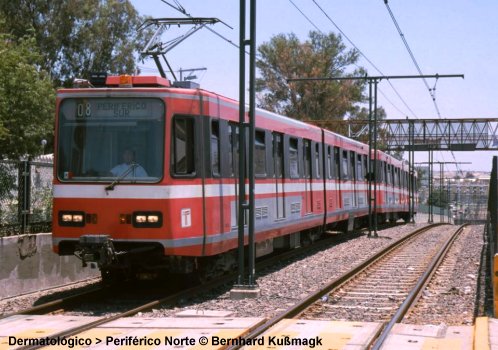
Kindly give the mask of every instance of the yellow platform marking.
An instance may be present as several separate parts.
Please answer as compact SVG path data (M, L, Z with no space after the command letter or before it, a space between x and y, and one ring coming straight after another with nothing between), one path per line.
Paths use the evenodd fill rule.
M462 343L461 339L454 338L440 339L433 338L429 338L424 341L422 348L422 350L457 350L462 348Z
M489 337L489 327L488 323L489 321L488 317L480 317L476 319L474 329L474 350L490 350Z

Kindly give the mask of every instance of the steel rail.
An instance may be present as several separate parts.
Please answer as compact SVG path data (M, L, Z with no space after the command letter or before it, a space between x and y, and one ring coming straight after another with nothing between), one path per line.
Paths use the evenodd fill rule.
M437 270L455 240L467 224L459 226L455 231L447 240L436 255L434 256L425 272L419 279L416 284L391 319L383 329L381 333L370 350L379 350L387 338L394 325L402 320L408 311L411 309L432 276Z
M388 246L357 265L337 278L328 283L326 286L310 295L297 304L280 313L269 320L246 335L243 339L254 339L282 320L288 318L295 318L315 302L326 294L339 287L374 263L388 254L392 251L416 236L434 228L440 226L448 224L435 223L418 229L394 242ZM243 345L234 345L228 348L230 350L240 349Z

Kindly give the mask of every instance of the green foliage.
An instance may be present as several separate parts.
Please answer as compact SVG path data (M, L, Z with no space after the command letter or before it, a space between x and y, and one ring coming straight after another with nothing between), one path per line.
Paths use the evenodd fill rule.
M40 141L50 135L53 129L53 117L55 105L55 93L48 75L40 67L41 57L38 52L34 39L27 36L14 41L10 35L0 33L0 159L4 158L17 159L22 156L39 154L41 152Z
M342 120L347 113L355 111L354 104L364 100L362 93L365 82L348 80L340 81L286 82L287 78L341 77L366 74L360 67L349 74L345 72L358 61L358 53L355 49L347 51L340 36L331 33L326 35L312 30L309 34L309 39L302 43L294 34L274 36L268 43L261 44L258 49L260 57L256 64L259 69L261 76L256 82L256 88L260 107L301 120Z
M69 86L75 77L87 78L91 72L104 71L112 74L131 73L135 71L139 51L151 35L151 31L136 31L143 20L128 0L119 1L115 0L16 0L12 1L0 1L0 10L6 17L5 28L16 38L22 38L30 29L34 29L36 42L43 55L42 67L49 71L55 86Z

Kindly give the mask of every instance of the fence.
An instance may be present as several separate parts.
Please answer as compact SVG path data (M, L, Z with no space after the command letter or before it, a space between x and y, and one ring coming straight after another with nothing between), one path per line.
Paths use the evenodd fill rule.
M43 161L0 161L0 237L28 233L51 232L52 208L52 191L53 165L48 157Z
M498 157L494 156L489 188L488 207L488 214L487 235L489 240L490 262L490 269L493 298L494 316L498 318Z

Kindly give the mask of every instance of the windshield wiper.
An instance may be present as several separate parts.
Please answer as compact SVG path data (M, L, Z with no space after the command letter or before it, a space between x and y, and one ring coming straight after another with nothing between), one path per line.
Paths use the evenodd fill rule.
M108 192L106 191L114 190L114 187L122 181L126 176L130 174L130 172L138 166L138 164L136 163L131 163L130 165L123 174L122 174L112 182L112 183L105 187L105 191Z

